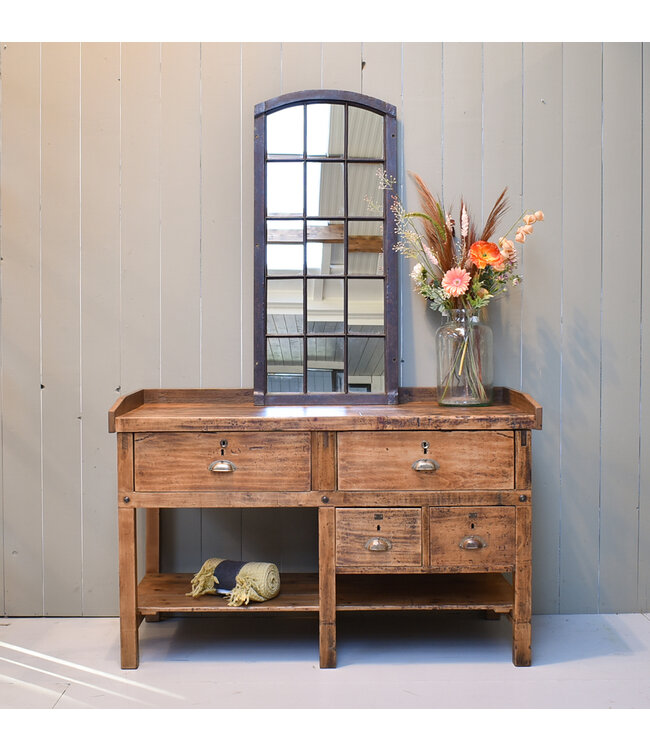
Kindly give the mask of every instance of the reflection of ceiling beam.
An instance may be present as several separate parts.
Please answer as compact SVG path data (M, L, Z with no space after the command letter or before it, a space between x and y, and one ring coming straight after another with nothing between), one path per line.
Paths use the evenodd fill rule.
M342 243L344 239L343 225L329 225L330 226L307 227L307 240L325 243ZM348 247L351 252L364 252L381 253L383 249L383 237L379 235L356 235L348 237ZM303 241L303 230L268 228L267 242L286 243L299 243Z

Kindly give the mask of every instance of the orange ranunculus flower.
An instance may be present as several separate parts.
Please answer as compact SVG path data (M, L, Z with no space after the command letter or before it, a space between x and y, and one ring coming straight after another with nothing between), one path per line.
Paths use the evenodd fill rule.
M470 246L470 259L479 269L483 269L488 265L498 265L502 260L501 254L498 246L494 243L482 241L477 241Z

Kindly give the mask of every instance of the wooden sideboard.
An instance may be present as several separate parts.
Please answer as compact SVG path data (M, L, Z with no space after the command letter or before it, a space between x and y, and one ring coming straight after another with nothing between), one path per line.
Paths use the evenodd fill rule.
M531 429L541 429L542 408L526 394L497 387L492 407L452 408L438 406L432 389L401 389L399 405L341 406L254 406L252 390L142 390L120 398L109 412L109 431L117 433L121 667L137 668L139 661L138 628L143 618L169 613L227 613L244 616L249 612L318 612L320 667L336 667L336 612L368 610L482 610L490 617L507 614L512 622L514 665L531 664ZM193 572L160 573L159 513L161 508L198 508L272 508L311 507L318 516L318 572L310 575L281 571L281 594L269 601L232 609L221 596L186 597ZM146 548L144 576L138 574L136 548L136 508L146 508Z

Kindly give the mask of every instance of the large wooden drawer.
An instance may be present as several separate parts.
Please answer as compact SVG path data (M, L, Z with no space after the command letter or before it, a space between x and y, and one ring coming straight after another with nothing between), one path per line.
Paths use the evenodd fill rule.
M420 508L407 508L391 509L381 508L359 509L345 509L337 508L336 513L336 565L340 567L349 566L383 567L422 566L422 512Z
M255 491L309 491L311 482L311 442L309 433L291 432L256 433L251 432L197 433L171 433L137 433L135 437L134 457L135 465L135 490L140 491L200 491L204 490Z
M452 569L452 572L469 572L508 571L514 569L516 546L516 508L509 506L497 507L429 507L430 568Z
M387 431L383 432L347 432L338 434L338 480L340 490L426 490L509 489L514 488L514 431Z

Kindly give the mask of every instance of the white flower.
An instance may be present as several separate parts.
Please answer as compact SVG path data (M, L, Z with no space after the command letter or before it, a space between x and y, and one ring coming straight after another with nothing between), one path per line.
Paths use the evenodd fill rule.
M419 279L423 276L424 268L421 263L417 263L413 268L410 274L411 278L415 280Z

